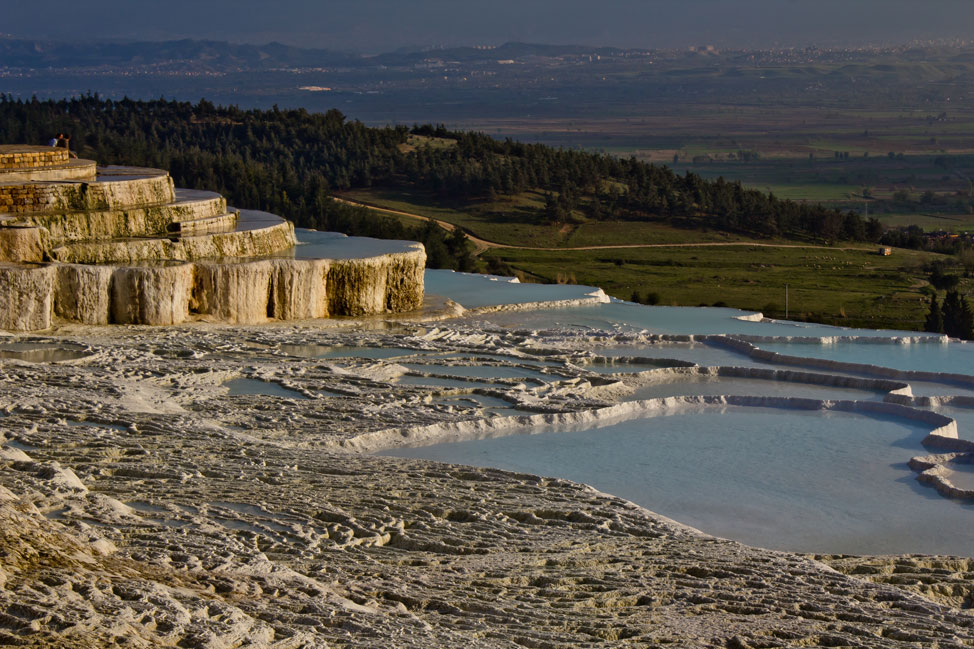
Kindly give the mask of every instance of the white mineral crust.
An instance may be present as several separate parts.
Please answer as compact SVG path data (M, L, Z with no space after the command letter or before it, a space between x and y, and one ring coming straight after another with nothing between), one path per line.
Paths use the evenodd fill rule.
M959 557L810 557L755 548L705 535L618 498L563 479L368 455L357 451L437 438L495 434L542 422L569 426L612 417L644 416L646 410L721 405L730 398L671 399L622 404L617 400L647 382L678 378L682 371L721 375L710 367L608 377L584 369L597 345L584 338L441 323L434 326L374 318L358 329L338 320L248 327L198 324L170 328L65 326L49 337L10 338L53 347L87 350L87 357L42 363L0 359L0 645L43 647L237 647L279 649L307 647L813 647L974 647L974 617L960 607L971 605L974 564ZM490 387L421 387L398 381L418 361L433 376L453 376L454 367L469 364L538 369L538 358L559 363L551 382L493 378ZM493 417L472 400L468 408L435 403L431 396L490 395L526 410L520 418ZM301 346L413 349L394 359L317 358ZM224 382L237 377L272 382L283 395L230 395ZM901 415L910 410L903 383L879 377L868 387L900 391L899 401L869 407ZM772 369L751 378L812 382L822 375ZM763 402L759 405L844 408L855 402ZM933 431L950 428L944 418L916 416ZM918 470L957 460L956 454L933 457Z

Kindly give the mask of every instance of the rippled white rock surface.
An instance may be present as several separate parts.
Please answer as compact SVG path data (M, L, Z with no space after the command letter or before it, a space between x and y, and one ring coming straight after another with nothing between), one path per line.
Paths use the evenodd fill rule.
M523 311L545 293L532 286L519 311L503 311L503 290L478 305L463 303L463 291L444 296L458 302L423 320L382 318L239 327L199 324L169 328L70 326L47 336L10 336L0 365L0 644L36 646L333 647L687 646L692 647L870 646L972 646L974 617L960 607L971 606L974 568L967 557L811 557L762 549L708 536L613 495L558 477L369 455L362 451L454 439L503 435L543 428L580 431L660 414L659 455L675 469L695 466L673 442L677 418L748 412L735 438L747 443L751 417L756 427L800 408L807 423L868 419L877 437L894 437L881 451L905 464L867 476L891 480L920 501L953 506L960 526L972 512L914 480L918 470L944 481L963 481L966 428L967 401L949 396L963 385L923 375L947 400L915 396L902 369L880 375L845 366L794 367L746 342L712 336L720 322L758 336L792 325L737 320L732 312L701 311L699 332L668 322L655 329L653 311L606 323L608 305L586 288L559 297L573 308ZM640 390L721 381L731 392L646 400ZM859 497L852 455L842 446L821 451L845 464L842 479L850 499ZM923 448L929 467L905 467L917 437L953 449ZM748 448L735 446L717 451L740 459ZM468 320L441 319L464 308L471 312ZM707 367L705 349L714 348L718 367ZM662 351L693 346L693 358ZM731 394L773 384L766 394ZM817 484L811 472L793 486ZM887 353L900 344L872 345Z

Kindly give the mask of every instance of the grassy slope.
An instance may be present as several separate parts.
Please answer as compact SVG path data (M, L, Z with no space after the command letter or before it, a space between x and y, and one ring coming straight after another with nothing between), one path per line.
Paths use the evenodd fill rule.
M628 300L635 290L643 296L652 291L658 295L660 304L695 305L722 302L729 306L764 311L767 315L784 316L785 288L788 284L790 318L874 328L922 328L928 298L919 291L926 284L921 267L933 254L898 249L892 257L883 257L871 251L800 248L698 247L624 250L620 251L528 251L507 249L491 251L513 267L541 281L568 281L600 286L613 296Z
M572 247L638 244L668 244L673 243L747 241L746 237L721 232L679 228L663 223L629 222L585 222L577 224L551 225L536 223L544 204L543 194L536 192L527 192L509 199L491 201L444 202L427 193L404 189L373 188L364 190L354 190L341 194L345 198L385 208L407 212L433 218L457 225L474 235L488 241L501 244L534 247Z
M495 248L486 254L498 257L529 281L579 283L601 287L613 296L628 300L636 290L642 297L651 292L658 294L660 304L696 305L722 302L729 306L763 311L777 317L785 316L785 288L788 284L790 318L877 328L922 328L928 298L919 290L926 285L923 264L943 256L898 249L892 257L880 257L871 245L854 251L837 248L776 248L759 245L727 246L692 246L696 243L711 242L796 245L794 241L750 240L721 233L684 230L661 224L616 222L584 224L569 229L516 223L515 218L531 218L541 206L539 194L521 196L514 204L517 209L505 215L502 203L470 203L466 206L442 207L429 196L402 190L376 189L346 193L346 197L456 223L481 238L514 245L548 247L548 251ZM679 248L620 248L597 250L563 250L569 246L598 245L626 245L636 242L690 244Z

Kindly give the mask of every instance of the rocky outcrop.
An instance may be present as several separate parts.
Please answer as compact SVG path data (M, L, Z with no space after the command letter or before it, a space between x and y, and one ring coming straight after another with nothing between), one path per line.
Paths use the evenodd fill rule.
M123 267L116 270L112 277L111 322L121 324L143 324L166 325L178 324L184 321L188 314L189 293L193 283L193 266L189 264L174 264L160 267Z
M174 198L172 179L164 172L156 170L146 170L154 173L146 177L98 182L78 182L3 184L0 188L0 201L8 202L7 211L14 213L45 211L69 212L73 211L118 209L135 206L161 204L172 202Z
M263 259L236 262L162 263L149 266L66 264L0 267L0 306L9 316L2 328L14 331L31 331L50 328L53 315L66 321L97 325L110 324L170 325L197 319L239 324L251 324L277 320L310 319L352 315L371 315L412 310L422 306L425 253L419 245L414 252L398 253L357 260L299 259Z
M30 213L19 216L15 223L42 228L47 231L52 246L61 246L73 242L96 241L110 239L138 237L177 231L179 224L220 216L231 219L225 226L230 229L236 222L237 212L228 213L225 199L217 193L177 190L176 200L169 204L138 206L114 210L94 210L60 213Z
M330 313L349 315L365 315L389 311L404 311L414 309L421 305L423 297L423 267L417 264L418 258L416 252L392 254L364 259L344 259L333 262L328 270L329 298L328 303ZM425 252L422 257L425 264Z
M174 260L189 261L203 259L224 259L265 256L281 252L295 246L294 225L276 216L270 225L259 229L237 230L200 235L169 238L146 238L74 243L53 249L50 253L53 259L67 263L106 264L125 264L148 260Z
M328 307L328 260L283 260L277 259L235 264L198 264L196 271L196 280L193 293L193 308L195 312L222 322L239 323L260 323L272 318L285 319L327 318L331 313Z
M46 232L42 228L28 227L0 227L0 260L11 262L40 262L44 260L48 248Z
M0 329L11 331L33 331L46 329L51 327L54 299L54 287L57 274L54 266L36 265L24 265L18 266L0 265Z
M112 304L113 294L111 288L112 277L117 268L109 266L63 264L57 266L57 275L54 308L56 316L67 321L93 325L103 325L111 322Z
M49 328L56 320L89 324L128 324L173 325L192 319L242 323L407 311L422 306L425 253L418 244L401 253L402 246L392 246L388 254L368 254L362 259L297 259L291 258L296 239L293 224L271 213L230 209L221 195L211 192L174 189L170 176L161 170L118 167L99 168L93 177L94 162L67 158L66 152L44 147L0 147L0 211L0 263L7 262L0 274L0 328L15 331L34 331Z
M356 316L413 310L422 306L425 252L418 246L415 251L353 260L307 259L275 259L225 264L200 263L195 265L195 278L190 305L192 312L221 322L238 323L258 323L273 319L283 320L325 318L331 316Z

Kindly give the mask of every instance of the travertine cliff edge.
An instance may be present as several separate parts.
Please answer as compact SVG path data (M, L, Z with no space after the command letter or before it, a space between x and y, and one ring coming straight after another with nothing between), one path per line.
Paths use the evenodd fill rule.
M38 332L62 321L90 324L129 324L172 325L195 319L242 323L407 311L422 306L425 252L420 244L389 247L389 253L364 255L361 259L294 259L292 252L296 239L293 224L269 213L231 209L217 193L176 189L166 171L120 167L96 167L93 161L69 159L63 149L3 145L0 149L0 329Z

